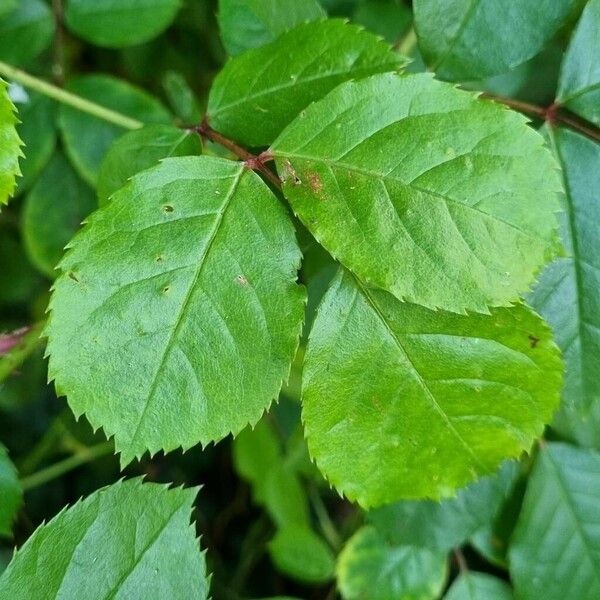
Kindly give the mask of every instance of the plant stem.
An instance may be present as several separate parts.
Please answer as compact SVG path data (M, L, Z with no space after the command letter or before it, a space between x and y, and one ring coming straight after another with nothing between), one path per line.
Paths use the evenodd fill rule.
M31 327L27 327L7 335L0 335L0 381L3 381L29 357L41 343L40 333L44 325L40 323Z
M453 551L454 556L457 564L461 573L469 572L468 565L463 553L460 548L455 548Z
M80 97L36 77L32 76L25 72L12 66L0 61L0 75L62 103L106 121L118 126L131 130L143 127L142 122L122 114Z
M55 479L70 471L82 465L113 452L113 441L107 441L87 449L81 452L56 463L29 476L22 479L21 484L23 490L28 491Z
M319 523L319 525L325 537L332 548L337 551L341 548L342 543L341 538L332 521L328 513L324 503L318 491L315 487L311 486L309 492L309 496Z

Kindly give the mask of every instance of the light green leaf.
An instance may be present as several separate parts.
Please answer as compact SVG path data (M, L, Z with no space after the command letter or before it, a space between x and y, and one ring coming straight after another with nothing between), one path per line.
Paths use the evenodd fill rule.
M383 291L368 290L346 271L336 278L320 307L310 335L303 374L303 418L309 450L323 474L341 492L365 508L405 499L446 497L478 476L495 472L503 459L520 455L539 436L557 404L561 381L561 362L547 325L523 305L493 310L491 315L462 316L402 303Z
M470 572L464 572L455 580L445 596L443 600L513 600L514 598L511 588L503 581L495 577L484 573Z
M102 163L98 177L97 192L100 206L105 204L111 195L122 187L132 176L157 164L161 159L180 156L197 155L202 154L202 145L200 137L195 133L165 125L150 125L138 130L135 130L125 134L114 143L106 154Z
M192 506L198 489L170 489L166 486L135 479L117 483L102 489L60 513L47 524L41 526L17 552L9 566L0 579L0 596L17 600L46 600L58 598L101 600L108 598L143 598L147 600L187 600L191 598L205 600L208 596L208 583L204 558L190 522Z
M18 182L17 193L21 194L30 189L38 176L50 159L55 149L57 136L55 123L56 109L54 102L47 97L34 93L26 92L23 101L15 101L21 123L17 127L17 131L22 140L26 154L26 159L21 161L22 178Z
M66 22L69 28L84 39L99 46L111 48L120 48L140 44L148 41L160 34L169 26L174 19L181 5L180 0L69 0L65 13Z
M56 152L25 199L22 217L22 230L25 247L32 263L44 274L53 280L57 275L56 266L63 255L64 248L79 228L82 222L96 207L96 200L93 192L77 175L62 154Z
M392 546L386 543L373 527L362 527L349 541L338 558L337 569L338 587L344 600L432 600L439 597L444 587L447 576L447 564L444 554L427 549L408 546Z
M537 54L566 21L580 0L513 0L501 10L496 0L447 0L441 8L438 0L414 0L415 23L420 49L431 68L442 78L453 80L466 80L482 78L508 71Z
M321 538L306 526L296 525L288 525L278 531L274 538L269 544L269 552L274 565L278 570L294 579L307 584L315 584L324 583L333 578L335 566L335 559L331 550Z
M483 478L458 491L457 497L438 502L429 500L413 501L403 501L368 512L368 520L373 523L383 537L395 544L405 544L432 548L446 551L461 545L475 532L495 519L514 486L519 470L516 462L510 460L502 466L498 473Z
M565 55L561 71L557 100L560 104L565 105L574 112L600 126L600 62L598 58L600 54L600 0L590 0L586 6Z
M390 46L373 34L339 20L328 20L298 26L269 45L248 52L229 61L216 79L210 93L207 113L210 124L221 133L250 146L266 146L310 103L321 98L341 83L347 80L399 69L406 60L391 50Z
M43 0L18 0L15 9L0 18L0 60L19 65L26 65L51 45L54 33L55 25L51 10Z
M304 22L316 20L325 16L325 12L316 0L258 0L219 0L219 12L218 16L222 41L228 53L233 56L252 48L262 46L272 41L286 31Z
M471 310L488 313L488 307L510 305L531 283L538 268L555 255L558 246L555 214L561 185L555 163L538 133L530 129L523 116L425 75L404 76L385 74L343 84L309 108L285 129L272 148L285 193L294 210L320 243L334 256L367 283L388 290L398 298L429 307L461 312Z
M91 186L96 187L100 168L104 156L114 141L125 132L121 128L64 104L60 109L59 122L67 154L80 174ZM70 92L145 123L167 123L171 120L168 111L154 98L142 90L133 86L126 82L107 75L86 75L73 80L68 87Z
M554 443L540 448L534 469L530 478L522 510L510 550L510 570L517 597L522 600L596 600L600 597L600 515L598 508L600 501L600 455L596 452L579 449L563 444Z
M562 220L562 234L569 256L558 259L547 268L529 299L532 305L552 326L566 364L565 386L563 390L563 401L554 421L554 427L564 436L586 446L600 447L600 313L600 205L600 146L589 139L569 130L552 129L547 131L551 137L555 151L562 165L566 190Z
M8 12L12 11L17 5L17 0L0 0L0 17L1 17Z
M19 481L16 469L9 457L6 448L0 444L0 536L11 536L12 528L12 523L16 514L22 503L22 490Z
M21 149L22 143L17 132L16 127L18 120L15 114L16 110L7 92L7 84L0 78L0 207L8 202L9 197L13 195L16 187L16 179L21 173L19 165L19 158L23 156Z
M58 392L66 395L76 416L84 413L92 425L113 436L124 465L144 453L210 443L239 432L249 423L256 423L280 390L296 350L303 316L304 290L295 283L300 256L290 219L267 186L241 163L209 157L167 158L158 166L133 178L105 207L93 214L60 265L63 275L57 280L51 304L52 312L48 329L51 378L55 378Z

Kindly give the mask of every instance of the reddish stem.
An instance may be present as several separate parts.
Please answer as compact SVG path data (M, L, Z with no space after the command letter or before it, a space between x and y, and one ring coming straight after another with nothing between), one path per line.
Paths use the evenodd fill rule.
M13 348L19 344L24 335L31 331L31 327L24 327L7 334L0 334L0 357L5 355L9 353Z

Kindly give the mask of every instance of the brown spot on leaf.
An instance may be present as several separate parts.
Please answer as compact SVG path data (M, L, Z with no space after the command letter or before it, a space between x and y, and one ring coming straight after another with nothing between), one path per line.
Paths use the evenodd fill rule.
M69 271L68 273L68 277L72 279L74 281L78 283L80 282L80 280L76 274L72 271Z
M295 186L296 185L301 185L302 183L291 163L289 160L285 160L283 164L284 170L284 183L288 179L292 179Z
M321 178L319 174L315 172L309 172L308 175L308 182L311 189L317 196L322 197L323 187L323 183Z
M530 346L532 349L536 348L540 340L539 338L531 334L528 337L530 345Z
M174 207L171 205L168 204L163 206L163 211L166 213L171 213L174 211Z

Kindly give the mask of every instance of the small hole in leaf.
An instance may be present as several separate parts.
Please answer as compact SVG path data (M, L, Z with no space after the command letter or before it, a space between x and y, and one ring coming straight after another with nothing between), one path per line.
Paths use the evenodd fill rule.
M164 256L162 255L157 255L155 259L156 262L159 263L164 261Z
M170 286L165 286L162 291L163 291L163 293L167 294L170 290L171 289Z
M168 204L163 206L163 211L166 213L171 213L174 211L174 207L172 205L168 205Z

